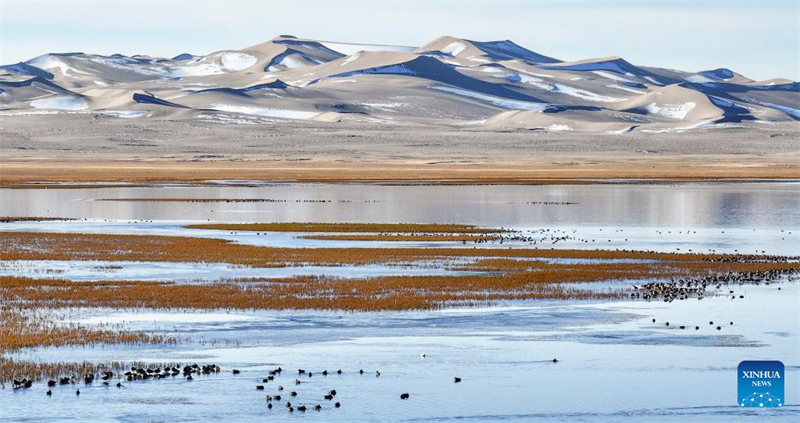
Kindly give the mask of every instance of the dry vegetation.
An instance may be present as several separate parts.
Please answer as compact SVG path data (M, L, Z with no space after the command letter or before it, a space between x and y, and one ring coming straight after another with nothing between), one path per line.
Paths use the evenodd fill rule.
M174 340L161 336L155 336L134 332L89 329L80 325L74 324L63 325L55 321L45 309L41 310L12 301L3 294L3 307L0 311L0 352L6 352L36 346L51 346L82 345L104 343L161 343L174 342ZM2 282L2 289L6 291L6 285Z
M51 311L63 308L237 309L311 309L363 311L430 309L441 307L483 305L505 300L622 298L630 295L620 290L577 288L569 284L581 282L662 280L765 271L799 272L800 265L797 261L735 256L614 251L441 248L425 249L403 248L372 249L368 248L296 249L240 245L217 239L123 235L102 235L10 232L0 234L0 260L45 259L68 260L136 260L185 262L223 262L255 266L276 266L314 264L326 265L439 261L455 270L470 271L475 274L452 276L401 276L353 279L326 277L303 277L275 280L252 279L188 285L169 282L120 281L79 282L0 276L0 382L23 375L33 379L64 374L83 374L121 365L112 363L39 363L13 360L7 353L30 347L129 343L170 343L176 340L164 336L106 328L89 328L74 324L60 324ZM479 231L458 237L490 237L483 229L466 226L372 225L357 226L329 225L330 231L377 231L364 237L402 239L440 239L444 232ZM292 231L320 231L320 227L312 224L278 224L290 226ZM628 259L614 262L559 262L563 259ZM400 235L386 235L381 231L411 231ZM250 230L266 230L261 226ZM349 237L335 234L328 237Z
M499 300L598 298L620 297L622 292L572 289L569 283L626 280L644 281L677 277L685 278L771 270L800 272L800 263L741 263L691 262L572 264L490 259L466 267L488 273L451 276L398 276L357 279L342 279L330 277L302 277L272 280L234 280L197 285L176 284L169 282L76 282L0 276L0 299L6 304L18 304L22 307L123 307L212 309L328 309L360 311L427 309L453 305L483 304Z
M644 259L668 261L702 261L736 256L597 250L434 248L425 249L413 248L279 248L243 245L220 239L164 236L3 232L0 236L0 260L119 260L173 262L217 262L265 267L312 264L317 265L331 265L411 262L410 261L484 257L505 258L569 258L592 259Z

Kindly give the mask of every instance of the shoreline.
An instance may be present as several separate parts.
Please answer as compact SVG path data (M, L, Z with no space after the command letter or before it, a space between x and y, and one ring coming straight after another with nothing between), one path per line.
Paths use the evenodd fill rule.
M748 179L765 180L800 179L800 159L794 155L752 156L679 156L650 158L621 156L592 158L569 155L532 157L504 160L493 158L481 163L448 163L417 160L349 161L343 159L281 160L262 159L216 160L139 159L118 157L67 160L51 157L24 159L10 157L0 158L0 187L24 188L49 187L46 183L111 183L118 182L147 184L158 183L202 183L215 180L259 181L307 183L365 183L410 185L419 184L455 185L502 184L544 185L606 183L672 183L714 180L744 182Z

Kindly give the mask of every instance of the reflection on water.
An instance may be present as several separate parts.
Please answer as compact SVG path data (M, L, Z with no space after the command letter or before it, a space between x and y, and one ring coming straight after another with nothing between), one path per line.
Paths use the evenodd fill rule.
M700 228L786 229L797 225L800 215L800 185L791 183L721 184L692 183L677 185L458 186L295 185L280 185L264 187L195 187L71 189L0 189L0 216L50 216L98 219L207 220L238 222L267 221L426 223L456 223L523 228L562 226L602 226ZM287 201L272 203L209 203L92 201L118 198L261 198ZM576 203L563 205L542 203Z
M189 222L364 222L387 223L454 223L513 228L542 241L536 244L510 244L514 247L653 250L671 252L731 252L800 255L800 183L697 183L670 185L460 186L294 185L290 184L255 187L174 187L75 189L0 189L0 216L45 216L95 219L82 228L77 222L65 224L48 222L3 224L2 230L42 230L122 233L185 234L178 224ZM248 244L296 247L358 247L366 244L299 239L295 234L231 234L225 231L193 231L191 235L220 237ZM97 200L125 198L271 199L276 202L241 203L112 201ZM369 247L397 247L396 242L373 242ZM154 220L152 224L140 223L129 227L125 220ZM453 245L442 243L415 243L415 247ZM570 237L555 243L548 239L552 235ZM104 220L115 220L106 226ZM537 232L548 228L552 232Z
M133 360L218 363L225 372L185 382L184 378L128 383L120 389L95 383L76 398L72 387L55 387L52 398L41 383L28 390L0 389L0 421L97 421L120 422L161 421L294 421L300 419L337 422L511 421L668 422L797 421L800 414L800 346L800 285L791 283L734 287L746 297L733 302L722 296L673 303L629 301L605 302L550 301L523 306L407 312L355 313L311 311L215 311L69 310L62 320L162 333L187 340L178 344L35 349L15 353L15 358L37 360ZM36 222L1 224L0 229L118 233L185 234L179 225L188 221L262 221L456 223L530 230L545 228L575 237L557 244L537 244L543 248L612 248L699 251L706 250L800 254L800 185L789 183L727 184L698 183L677 185L457 186L280 185L253 187L193 187L0 190L0 216L47 216L89 218L89 222ZM775 410L743 410L737 407L736 367L741 360L776 359L787 365L786 407ZM277 364L289 369L304 367L317 373L297 387L297 404L324 404L324 412L289 415L281 405L267 411L263 395L277 393L274 382L263 392L253 388ZM248 244L290 246L364 246L298 239L296 234L263 234L196 231L192 235L219 237ZM229 271L225 265L184 266L146 264L128 270L162 277ZM283 202L239 203L126 202L96 200L126 198L264 198ZM93 276L91 261L78 267L54 262L51 267ZM334 388L343 408L334 411L321 395ZM341 369L345 374L319 377L319 371ZM293 373L276 382L293 389ZM736 322L717 331L707 322ZM679 330L677 325L700 326L698 330ZM412 395L407 402L398 398L405 391ZM228 371L235 367L243 370L239 376ZM154 220L134 223L125 220Z

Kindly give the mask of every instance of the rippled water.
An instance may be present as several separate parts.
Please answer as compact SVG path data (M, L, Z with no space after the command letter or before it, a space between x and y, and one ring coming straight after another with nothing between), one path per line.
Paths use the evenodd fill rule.
M797 421L800 416L800 294L797 281L778 284L730 287L746 298L734 301L722 296L673 303L629 301L603 302L556 301L422 312L345 313L312 311L218 311L66 310L62 321L153 331L189 340L175 345L42 349L19 352L14 357L38 360L144 360L156 362L218 363L224 372L187 381L182 378L128 383L121 389L94 384L76 398L72 387L56 387L50 399L43 384L24 391L0 390L0 421L131 422L154 421L293 421L299 419L340 422L508 421L671 422ZM800 185L793 183L653 185L384 187L363 185L284 185L253 187L204 187L0 190L0 215L77 217L92 219L86 222L39 222L1 224L2 231L24 230L125 233L184 234L182 223L205 221L281 221L455 223L509 227L525 231L544 228L566 232L576 238L542 248L622 248L673 251L681 249L800 254ZM782 360L786 367L786 406L780 409L757 410L737 408L737 364L752 359ZM314 247L366 244L299 240L298 234L232 234L222 231L195 231L191 235L223 238L249 244ZM163 203L96 201L124 197L269 198L287 201L272 203ZM281 405L267 411L263 395L276 393L277 383L299 392L293 404L323 404L324 411L288 414ZM269 369L279 365L288 371L263 392L254 389ZM321 395L334 388L343 407L335 410ZM316 372L297 387L293 383L297 367ZM342 368L344 374L321 377L321 371ZM679 330L677 325L700 326L700 330ZM154 266L145 266L140 272L161 272ZM514 248L534 248L527 243L510 244ZM412 395L406 402L398 398L405 391ZM708 321L724 324L719 332ZM238 376L229 372L233 367L243 370Z

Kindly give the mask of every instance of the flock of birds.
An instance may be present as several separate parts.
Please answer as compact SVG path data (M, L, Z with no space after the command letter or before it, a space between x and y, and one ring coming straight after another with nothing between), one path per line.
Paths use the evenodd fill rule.
M127 382L173 378L182 375L185 380L190 381L196 376L203 375L217 374L221 372L220 366L213 364L202 365L195 364L183 366L179 364L172 366L149 368L134 366L121 374L116 374L112 371L104 371L97 375L90 373L79 376L74 375L47 380L48 388L66 385L75 386L82 380L85 386L93 384L96 378L102 379L102 385L120 388L127 387L122 382ZM286 410L291 413L295 411L304 412L309 410L320 411L324 409L322 402L333 402L332 409L342 408L341 402L335 400L338 393L335 389L328 390L326 394L322 397L323 401L310 405L306 403L293 403L300 395L297 390L288 390L282 385L278 385L274 393L265 395L267 409L272 410L275 404L279 404L285 400L283 405ZM285 371L280 367L268 371L267 375L255 387L257 391L263 392L267 390L267 384L274 381ZM299 386L304 382L299 378L310 378L314 377L314 372L298 369L292 385ZM13 380L13 389L26 389L32 387L34 381L27 378ZM324 376L332 374L342 375L343 371L339 369L334 372L323 371L318 373ZM400 394L400 400L406 400L410 399L410 393L405 392ZM456 384L463 382L461 377L455 376L452 381ZM240 370L232 368L232 375L242 374ZM75 388L75 396L81 396L80 388ZM48 389L46 393L48 397L53 395L53 389ZM381 376L380 371L374 371L375 378ZM365 371L361 368L357 374L364 375ZM559 363L558 359L554 358L551 363ZM424 359L426 354L419 354Z
M634 284L630 298L649 300L662 300L667 303L676 300L685 300L695 297L701 300L705 297L707 288L713 285L718 292L722 290L723 285L738 284L738 285L749 284L758 285L762 283L766 285L785 277L790 277L797 273L794 269L775 269L771 270L735 273L732 272L724 275L709 275L701 277L674 279L669 282L651 282L638 286ZM728 289L728 293L722 295L729 295L731 300L746 298L743 294L737 294L733 289Z

